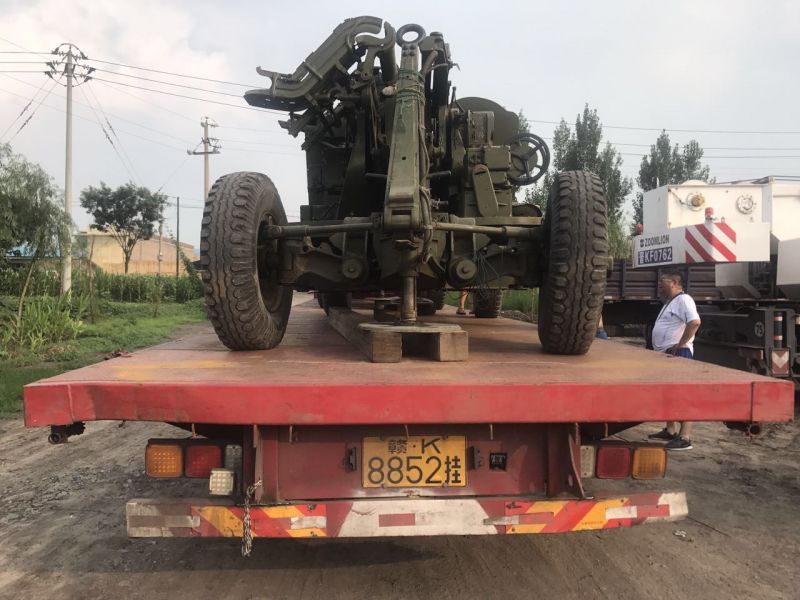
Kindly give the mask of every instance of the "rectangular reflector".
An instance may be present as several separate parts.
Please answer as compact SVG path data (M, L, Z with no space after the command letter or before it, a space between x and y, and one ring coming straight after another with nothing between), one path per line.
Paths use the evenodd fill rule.
M665 477L667 451L662 447L639 447L634 450L632 474L634 479L659 479Z
M591 478L595 477L596 448L595 446L587 445L582 445L580 449L580 475L582 479Z
M162 478L180 477L183 473L183 451L181 446L177 444L157 443L150 443L146 448L145 464L146 470L146 474L151 477Z
M599 478L620 479L629 477L631 472L631 448L614 446L602 446L597 449L596 470L596 476Z
M215 496L229 496L233 494L235 477L234 471L227 469L218 469L214 468L211 472L209 479L209 494Z
M219 446L210 444L195 444L186 447L185 458L185 476L195 478L206 478L210 476L213 469L222 467L222 451Z
M237 444L226 444L224 454L224 468L239 472L242 466L243 452L242 446Z

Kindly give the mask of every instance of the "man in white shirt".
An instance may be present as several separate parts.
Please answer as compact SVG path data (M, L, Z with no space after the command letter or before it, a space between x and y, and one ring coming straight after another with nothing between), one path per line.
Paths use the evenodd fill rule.
M693 345L694 337L701 324L701 322L694 300L683 291L682 278L678 272L667 272L662 275L660 281L660 295L664 304L657 318L652 331L653 350L689 359L693 358ZM649 438L668 440L666 448L672 450L688 450L692 448L691 439L692 422L668 422L663 430L649 436Z

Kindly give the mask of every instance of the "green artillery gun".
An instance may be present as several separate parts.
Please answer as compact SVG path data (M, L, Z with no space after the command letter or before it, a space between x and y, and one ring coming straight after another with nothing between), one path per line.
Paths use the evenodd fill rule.
M288 112L288 119L279 124L293 136L304 135L309 203L301 207L300 223L288 223L277 189L264 173L234 172L217 179L206 201L201 236L201 258L208 314L222 343L234 350L268 349L280 344L288 321L293 290L318 292L325 307L345 304L349 294L392 290L398 294L397 324L415 324L418 314L418 297L443 290L499 290L509 288L540 288L539 336L546 352L578 355L587 351L594 335L604 293L608 249L606 199L597 176L580 170L557 174L545 218L537 205L515 203L515 191L538 180L549 167L549 148L539 136L519 131L518 116L490 100L477 97L457 98L449 78L454 63L441 33L426 34L421 26L409 23L398 30L374 16L346 19L291 75L257 69L270 83L265 88L248 91L244 96L249 105Z

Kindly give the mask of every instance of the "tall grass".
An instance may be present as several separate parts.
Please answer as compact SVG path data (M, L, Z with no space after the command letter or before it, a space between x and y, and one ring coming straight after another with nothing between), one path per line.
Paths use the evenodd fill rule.
M152 302L157 295L160 301L184 303L202 297L203 293L202 283L195 273L188 273L179 277L169 276L106 273L98 269L93 273L93 294L96 299L135 303ZM27 293L31 296L49 296L54 297L60 295L60 281L58 272L50 269L39 268L34 273ZM11 295L18 296L24 284L26 273L25 269L4 268L0 270L0 295ZM73 293L79 296L89 295L89 278L85 269L73 273L72 286Z

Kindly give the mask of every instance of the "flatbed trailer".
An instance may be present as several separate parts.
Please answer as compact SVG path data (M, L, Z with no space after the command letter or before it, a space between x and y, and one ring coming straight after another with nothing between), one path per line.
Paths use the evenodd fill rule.
M465 319L446 309L430 320L461 325L469 334L469 357L466 362L438 363L412 357L393 364L372 364L333 330L315 301L294 306L285 339L277 349L259 352L229 352L211 332L164 344L34 383L24 389L26 427L51 427L52 442L80 432L86 420L164 421L193 433L176 440L151 440L146 450L146 468L151 476L207 478L212 496L201 498L131 499L127 506L128 534L135 537L204 536L265 537L348 537L465 534L542 533L628 526L652 520L681 518L688 512L683 492L635 491L639 479L661 478L666 470L666 452L658 444L622 442L610 436L644 421L722 421L741 424L788 421L793 417L794 395L792 383L694 361L667 356L616 342L597 340L585 356L544 355L532 324L505 319ZM627 479L631 493L592 493L599 479Z

